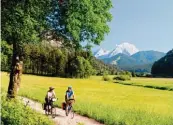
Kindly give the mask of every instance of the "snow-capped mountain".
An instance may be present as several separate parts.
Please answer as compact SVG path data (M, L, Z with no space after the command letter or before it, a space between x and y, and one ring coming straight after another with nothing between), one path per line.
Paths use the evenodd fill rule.
M109 53L108 57L111 57L116 55L120 53L124 54L129 56L135 54L133 53L137 53L139 51L135 46L135 45L128 43L124 42L126 43L119 44L121 45L116 45L115 49L111 52Z
M99 50L94 53L94 55L96 58L106 55L108 55L110 51L105 50L101 48Z
M102 49L100 49L94 53L94 56L98 59L102 60L104 63L109 64L117 65L120 68L124 70L126 70L138 72L150 72L151 70L151 68L154 62L161 58L165 55L165 53L157 51L150 50L148 51L139 51L134 45L126 42L119 45L116 45L114 50L110 51L110 52L101 48Z
M129 56L135 54L133 53L137 53L139 51L135 46L135 45L125 42L126 43L119 44L121 45L116 45L115 49L112 51L111 52L103 49L101 48L97 51L94 53L94 56L97 58L101 58L99 59L104 58L109 58L114 56L120 53L124 54Z

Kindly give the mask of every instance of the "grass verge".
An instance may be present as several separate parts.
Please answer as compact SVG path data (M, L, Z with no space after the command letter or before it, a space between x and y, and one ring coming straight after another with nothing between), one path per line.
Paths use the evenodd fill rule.
M54 125L54 124L49 118L44 115L40 114L28 107L25 107L23 103L18 100L7 100L6 96L3 94L1 98L1 108L2 106L1 113L1 125Z

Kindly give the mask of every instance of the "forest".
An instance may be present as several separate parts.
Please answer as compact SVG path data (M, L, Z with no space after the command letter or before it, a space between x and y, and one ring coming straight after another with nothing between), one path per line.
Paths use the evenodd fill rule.
M113 65L105 64L101 61L92 56L91 52L89 50L88 52L83 49L76 51L73 49L63 47L61 48L56 46L52 46L49 42L40 42L42 43L37 43L33 44L29 43L22 44L19 54L19 56L22 60L24 64L23 71L24 73L29 74L41 75L50 76L66 77L81 78L86 78L92 75L115 74L117 74L116 73L118 69ZM6 41L2 41L2 49L1 53L2 61L1 59L2 69L4 71L10 71L11 62L12 58L12 46L7 43Z
M173 49L168 52L167 53L164 57L155 62L152 67L152 71L151 72L153 76L158 77L173 77Z

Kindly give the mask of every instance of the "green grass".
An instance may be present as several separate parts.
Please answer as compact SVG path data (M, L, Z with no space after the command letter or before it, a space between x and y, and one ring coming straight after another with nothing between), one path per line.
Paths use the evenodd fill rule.
M6 98L6 94L3 94L3 96L1 96L1 100L2 102L1 104L2 108L1 113L2 113L0 117L1 117L1 124L4 125L53 125L54 123L49 118L44 115L40 114L28 107L24 106L24 104L18 100L7 100Z
M85 116L91 117L103 123L110 125L173 125L173 91L165 91L154 89L132 86L125 86L120 84L116 84L110 81L108 82L102 80L102 77L96 77L94 76L89 79L72 79L45 77L29 75L22 75L22 81L21 88L19 94L36 100L40 102L43 102L47 90L49 86L54 86L57 97L59 98L58 103L61 107L61 104L64 100L65 93L67 86L72 85L74 89L76 97L76 102L74 106L75 111ZM7 89L9 79L6 73L2 73L2 88Z
M173 78L132 78L131 80L127 81L119 81L118 83L126 85L138 86L143 87L158 89L163 90L173 91Z

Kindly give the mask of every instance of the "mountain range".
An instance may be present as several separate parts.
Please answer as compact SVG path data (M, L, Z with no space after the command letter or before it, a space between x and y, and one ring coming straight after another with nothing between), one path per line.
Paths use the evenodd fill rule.
M137 49L135 45L128 43L123 43L119 45L116 45L114 50L110 51L105 50L102 48L101 47L98 51L94 52L94 56L99 59L103 61L108 64L112 64L116 65L122 69L125 70L133 71L138 72L151 72L151 68L154 62L163 57L164 55L165 57L165 53L157 51L149 50L151 51L139 51L139 49Z
M134 45L126 42L119 45L117 45L114 47L116 48L111 51L103 50L105 49L101 48L95 52L94 51L94 56L97 58L101 59L106 58L110 58L120 53L124 54L129 56L139 51Z

